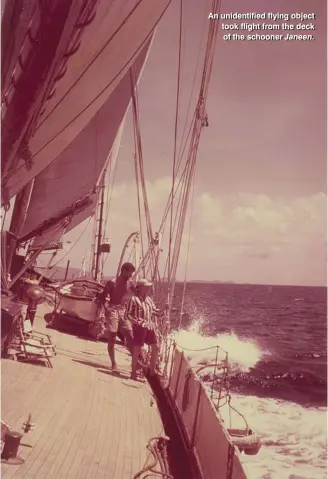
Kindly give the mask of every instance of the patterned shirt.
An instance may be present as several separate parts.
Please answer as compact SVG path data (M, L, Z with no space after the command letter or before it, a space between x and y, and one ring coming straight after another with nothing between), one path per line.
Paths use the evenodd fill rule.
M138 296L132 296L127 306L126 314L128 319L132 321L133 323L137 322L138 325L149 329L153 329L152 314L160 314L160 311L156 307L152 299L148 295L144 300Z

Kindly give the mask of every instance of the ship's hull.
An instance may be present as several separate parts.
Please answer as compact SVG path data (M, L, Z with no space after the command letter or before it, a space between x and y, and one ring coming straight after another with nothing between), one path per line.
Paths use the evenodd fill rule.
M81 323L93 323L97 318L99 306L98 305L98 295L103 291L103 286L95 281L81 279L68 283L66 283L56 288L56 301L55 314L59 315L63 318L71 319Z
M76 298L69 295L62 294L58 294L59 298L59 303L57 308L57 312L62 315L70 317L70 316L80 322L91 323L95 321L97 314L97 304L93 300L80 298Z
M165 399L166 405L174 417L181 440L189 459L193 479L246 479L250 477L242 463L241 456L237 447L233 445L232 438L223 422L218 415L214 406L205 389L203 384L193 371L189 362L182 352L175 349L172 359L171 369L168 381L164 382L158 379L149 379L154 383L153 388L160 390Z

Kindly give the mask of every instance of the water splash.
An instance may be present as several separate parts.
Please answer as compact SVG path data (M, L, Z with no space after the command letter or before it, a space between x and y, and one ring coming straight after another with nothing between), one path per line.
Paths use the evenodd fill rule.
M261 437L263 445L258 455L254 456L242 455L242 459L253 479L326 479L327 445L327 431L326 426L327 408L306 408L292 402L254 396L248 396L232 393L232 405L245 416L250 427ZM220 334L213 336L206 336L201 332L205 320L201 318L193 323L185 330L181 330L176 334L177 343L183 348L188 348L185 352L192 365L207 363L211 362L215 356L215 347L218 345L229 353L229 362L237 366L240 371L246 372L270 353L266 351L262 351L254 341L241 339L234 334ZM227 407L220 409L221 416L229 427L229 411ZM240 418L236 415L233 419L233 427L245 427Z
M244 396L233 394L232 399L234 406L245 415L253 430L260 435L262 442L262 447L257 456L242 456L247 467L254 479L289 479L293 477L308 479L326 479L326 465L327 459L326 448L327 442L326 419L326 408L305 408L294 403L266 398L259 398L255 396ZM227 412L223 410L225 422L228 420Z
M223 360L227 351L229 358L229 362L233 368L237 366L241 372L246 372L257 364L264 355L269 354L260 349L254 341L242 339L238 338L234 333L229 333L219 334L215 336L205 336L202 332L202 327L204 319L202 318L194 320L186 330L180 330L176 338L178 344L182 349L186 348L185 354L193 365L210 362L214 360L216 353L216 347L219 346L219 359Z

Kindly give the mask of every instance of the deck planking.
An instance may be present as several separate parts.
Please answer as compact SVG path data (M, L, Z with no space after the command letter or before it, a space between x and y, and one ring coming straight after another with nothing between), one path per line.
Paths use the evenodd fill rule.
M117 361L121 370L121 376L111 375L106 343L83 339L53 330L45 330L43 318L37 317L34 329L43 332L50 332L57 349L57 356L52 358L53 369L44 367L41 361L37 364L16 362L11 360L2 360L2 419L14 430L20 431L30 412L36 429L23 436L22 444L31 444L31 448L21 446L18 453L26 462L20 466L10 466L3 464L1 477L5 479L95 479L131 479L145 464L150 455L146 448L148 440L163 433L163 427L155 401L151 407L152 395L149 385L134 382L129 379L131 357L121 345L116 347ZM42 306L41 315L47 310Z

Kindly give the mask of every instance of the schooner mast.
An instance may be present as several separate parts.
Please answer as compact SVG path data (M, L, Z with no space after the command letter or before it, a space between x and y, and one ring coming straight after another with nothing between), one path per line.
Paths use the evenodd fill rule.
M98 227L96 247L94 262L94 278L97 282L100 274L100 260L102 251L103 225L104 202L104 193L105 187L104 181L100 187L100 195L99 193L100 201L99 207L100 213ZM106 169L104 174L105 176Z
M10 272L13 258L16 250L18 246L18 238L20 237L24 224L29 204L30 198L32 193L34 180L32 180L17 194L15 200L10 224L9 229L10 238L9 239L9 246L8 244L6 267L8 272Z
M97 281L101 280L102 273L101 260L101 255L106 252L109 253L110 249L110 245L106 243L103 243L104 233L104 214L105 192L105 180L107 173L108 166L106 166L100 184L98 192L98 200L97 211L99 211L99 218L97 218L97 212L95 216L96 223L98 222L97 228L97 232L95 238L95 244L93 257L92 272L93 279Z

